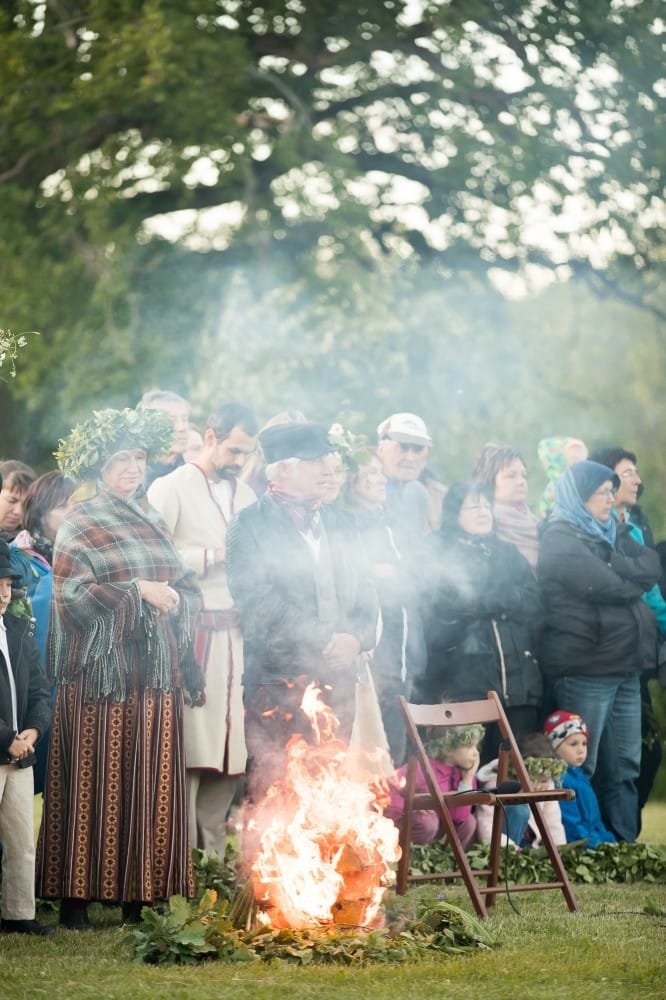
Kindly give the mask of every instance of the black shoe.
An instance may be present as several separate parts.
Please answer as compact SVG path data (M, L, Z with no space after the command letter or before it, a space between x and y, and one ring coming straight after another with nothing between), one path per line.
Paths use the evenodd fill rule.
M61 904L59 921L60 926L70 930L79 931L93 931L93 926L88 917L87 912L87 901L77 900L70 901L63 901Z
M46 936L54 934L56 929L55 927L43 925L35 920L17 920L3 919L0 923L0 930L6 933L13 933L42 936Z
M122 915L123 923L128 924L140 924L142 919L141 912L145 904L139 901L122 902Z

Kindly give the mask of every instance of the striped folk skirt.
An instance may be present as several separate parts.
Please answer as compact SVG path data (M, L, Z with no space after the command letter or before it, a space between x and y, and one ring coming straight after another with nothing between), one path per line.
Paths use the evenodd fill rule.
M173 894L194 897L194 881L188 841L187 806L183 736L183 704L181 691L136 690L124 703L83 700L83 678L79 676L57 690L49 752L43 814L37 850L36 892L41 899L69 898L115 902L143 901L148 904L167 899Z

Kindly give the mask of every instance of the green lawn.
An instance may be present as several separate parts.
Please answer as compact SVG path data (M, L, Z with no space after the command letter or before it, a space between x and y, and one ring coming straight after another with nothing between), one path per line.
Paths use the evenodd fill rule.
M61 931L50 939L0 938L0 996L5 1000L80 998L199 1000L228 997L237 1000L361 1000L433 1000L449 996L458 1000L570 1000L574 996L589 1000L614 1000L618 998L656 1000L664 996L664 955L666 951L666 886L643 883L623 886L574 886L583 912L570 915L559 892L515 895L516 914L503 896L487 924L499 944L496 949L459 957L442 956L404 965L307 969L275 964L228 965L212 962L197 966L153 967L132 965L117 911L93 907L92 916L99 929L94 934L82 935ZM666 805L654 804L646 809L642 839L653 844L666 842ZM446 899L472 910L462 890L446 888ZM413 898L423 893L436 897L442 886L409 890Z

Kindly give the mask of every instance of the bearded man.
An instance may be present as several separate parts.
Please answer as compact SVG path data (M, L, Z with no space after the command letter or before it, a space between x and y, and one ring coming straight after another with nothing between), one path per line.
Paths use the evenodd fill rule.
M186 709L184 721L190 844L208 852L216 851L222 858L226 842L226 822L239 777L244 773L246 760L242 695L243 660L240 621L227 585L226 548L227 527L234 515L257 499L250 487L237 479L247 457L254 451L257 429L254 414L240 403L224 404L208 418L203 436L203 445L196 462L182 465L170 474L154 480L148 491L149 502L161 513L171 531L175 545L188 567L195 571L204 597L204 608L198 617L195 633L195 653L205 673L205 704Z

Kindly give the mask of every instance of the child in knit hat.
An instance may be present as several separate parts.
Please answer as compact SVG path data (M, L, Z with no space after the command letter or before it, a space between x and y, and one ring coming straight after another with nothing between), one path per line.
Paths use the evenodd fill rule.
M460 792L477 788L476 775L479 764L479 747L485 732L483 725L476 725L443 727L434 731L425 742L430 764L439 788L443 793ZM440 827L439 815L433 810L415 810L413 818L412 841L417 844L428 844L446 835ZM476 840L476 818L470 805L449 806L449 811L463 848L470 846ZM405 765L396 772L396 780L392 783L390 791L391 800L384 814L398 825L404 816L404 797L402 793L407 769ZM417 767L415 793L420 794L429 792L421 767Z
M562 777L562 787L575 790L576 799L560 802L562 819L568 843L585 839L588 847L594 847L601 843L616 842L616 838L603 824L596 795L589 778L582 766L586 760L589 729L579 714L558 710L548 716L544 724L544 733L549 739L556 754L568 765Z

